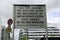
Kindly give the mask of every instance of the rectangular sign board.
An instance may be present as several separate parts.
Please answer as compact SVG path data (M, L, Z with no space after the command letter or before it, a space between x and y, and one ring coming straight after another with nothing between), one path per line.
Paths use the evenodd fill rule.
M14 7L14 15L13 13L14 17L14 27L17 28L28 28L26 27L33 28L41 28L46 27L46 5L42 5L36 4L37 5L33 4L22 4L24 5L21 4L17 5L19 4L15 4Z

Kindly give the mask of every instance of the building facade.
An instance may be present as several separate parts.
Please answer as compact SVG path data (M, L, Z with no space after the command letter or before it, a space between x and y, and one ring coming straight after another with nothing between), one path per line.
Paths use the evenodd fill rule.
M28 28L28 32L24 31L26 29L23 29L23 33L22 34L23 34L23 35L27 33L29 39L34 40L38 39L36 40L43 38L45 36L46 38L46 29L44 28ZM51 38L56 37L60 37L59 34L60 36L60 31L59 33L60 29L57 29L56 25L55 27L54 24L51 24L47 27L48 31L48 37L53 37ZM18 35L22 35L18 33L22 33L20 31L18 31L22 29L15 29L15 36L14 35L15 40L19 40L19 38L22 37ZM18 37L15 37L16 35Z
M5 26L2 26L1 35L1 40L5 40Z
M8 35L11 35L7 33L6 28L5 26L2 26L1 35L1 40L10 40L8 39L12 40L11 36Z
M2 26L1 17L0 19L0 40L1 40L1 30Z

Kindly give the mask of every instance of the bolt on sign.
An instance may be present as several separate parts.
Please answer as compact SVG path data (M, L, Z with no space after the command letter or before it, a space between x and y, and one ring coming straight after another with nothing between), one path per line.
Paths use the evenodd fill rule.
M33 4L22 4L24 5L20 4L14 4L14 15L13 13L14 17L14 27L17 28L27 28L27 27L31 28L29 27L34 28L42 28L46 27L46 5L45 4L41 5L43 4L35 4L37 5Z

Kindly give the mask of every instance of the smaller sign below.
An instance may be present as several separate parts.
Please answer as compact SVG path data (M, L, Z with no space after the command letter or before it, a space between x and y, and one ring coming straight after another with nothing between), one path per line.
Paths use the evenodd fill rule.
M6 32L11 32L11 26L9 26L6 28Z

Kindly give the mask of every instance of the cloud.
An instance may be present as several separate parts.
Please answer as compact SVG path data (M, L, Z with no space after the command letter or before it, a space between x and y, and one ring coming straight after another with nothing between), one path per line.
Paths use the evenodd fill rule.
M24 3L28 4L27 3L29 4L34 3L32 4L40 3L38 4L44 3L44 4L48 1L46 0L14 0L14 3Z
M43 1L39 0L1 0L0 3L0 16L2 20L2 25L6 25L6 23L8 19L8 18L12 18L13 16L13 4L21 4L22 3L26 4L29 3L27 4L31 3L29 4L34 3L43 3L41 2L46 3L46 1L44 0Z
M60 9L59 8L55 8L50 10L47 12L47 22L50 23L60 23L59 21L60 19Z
M49 23L53 23L57 25L56 26L59 30L60 28L60 17L55 17L57 18L51 18L47 19L48 24ZM50 26L52 26L51 24Z
M48 10L56 8L60 8L60 0L48 0L47 5L47 10Z
M60 17L60 8L54 8L48 11L47 12L48 17Z
M35 3L40 4L46 4L47 2L47 0L30 0L30 3L34 3L37 4Z
M47 22L50 23L60 23L60 9L58 8L53 8L55 9L51 9L51 10L47 12Z
M60 17L55 17L57 18L50 18L46 21L49 23L57 23L55 24L60 23Z

